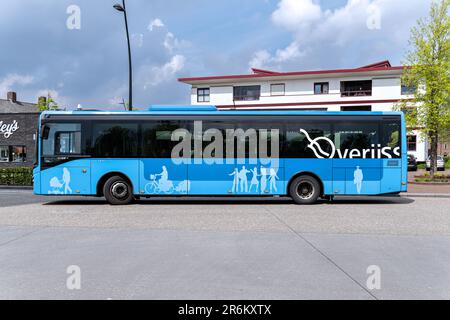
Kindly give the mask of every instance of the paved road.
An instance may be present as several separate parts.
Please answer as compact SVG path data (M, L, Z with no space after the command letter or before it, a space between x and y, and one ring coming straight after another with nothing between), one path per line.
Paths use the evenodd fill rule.
M154 299L334 299L407 299L450 298L450 198L365 198L361 199L343 198L330 205L325 202L312 206L297 206L287 199L163 199L146 200L129 206L110 206L98 199L36 197L25 191L0 190L0 298L123 299L149 298ZM66 270L71 264L81 268L81 290L68 290ZM381 289L370 290L367 286L367 268L374 265L380 268Z

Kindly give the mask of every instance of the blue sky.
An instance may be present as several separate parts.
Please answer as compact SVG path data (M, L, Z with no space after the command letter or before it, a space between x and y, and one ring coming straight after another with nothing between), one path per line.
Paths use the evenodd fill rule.
M151 104L170 104L189 103L189 86L178 82L177 77L249 73L252 66L284 71L355 67L386 59L396 65L400 64L407 48L410 29L419 18L427 14L430 0L177 0L127 0L127 7L132 44L134 80L134 105L143 108ZM62 105L70 109L79 104L107 109L123 108L117 103L128 96L127 55L123 16L112 8L115 0L1 0L0 25L0 42L2 46L0 57L0 97L4 98L8 90L18 91L19 100L32 102L48 92ZM71 4L80 7L80 29L67 29L67 9Z

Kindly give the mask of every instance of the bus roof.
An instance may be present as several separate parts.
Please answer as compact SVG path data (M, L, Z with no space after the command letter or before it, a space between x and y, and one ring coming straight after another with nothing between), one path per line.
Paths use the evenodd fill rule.
M216 115L220 116L233 115L334 115L338 116L365 115L402 115L404 112L396 111L317 111L283 110L218 110L215 106L209 105L193 105L155 105L146 110L124 111L92 110L55 111L44 111L41 115L71 115L69 114L78 115L131 115L161 115L165 114L170 115Z

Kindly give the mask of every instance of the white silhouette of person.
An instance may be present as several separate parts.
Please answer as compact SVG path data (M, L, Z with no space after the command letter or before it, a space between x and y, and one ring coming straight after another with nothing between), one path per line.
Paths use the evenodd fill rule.
M363 173L359 166L357 166L355 171L354 172L354 184L356 185L357 193L360 194L361 192L363 177Z
M253 175L252 174L252 178L249 189L249 192L251 192L252 188L252 186L255 186L255 192L258 192L259 183L258 178L258 171L257 167L254 167L251 171Z
M260 168L261 174L261 182L260 180L261 188L261 194L265 192L266 191L267 183L267 169L263 167Z
M279 179L279 178L275 169L274 168L270 168L270 172L269 181L270 182L269 186L269 190L272 194L273 190L275 193L277 190L276 184L276 180Z
M159 176L160 178L158 181L158 185L161 190L165 192L169 190L171 186L170 185L168 178L168 172L166 166L162 166L162 172L159 174L155 174L155 176Z
M63 168L63 173L62 180L64 184L64 194L72 193L72 188L71 190L70 184L71 176L69 171L67 168Z
M239 172L240 188L240 192L248 192L248 182L247 173L251 172L245 168L247 167L243 166Z
M234 168L234 171L228 176L234 176L233 180L232 191L234 193L236 192L238 187L239 181L239 173L237 168Z

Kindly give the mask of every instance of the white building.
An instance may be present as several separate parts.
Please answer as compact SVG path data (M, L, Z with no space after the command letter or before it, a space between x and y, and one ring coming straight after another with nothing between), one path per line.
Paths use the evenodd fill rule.
M337 111L389 111L401 100L411 98L409 88L401 85L401 77L404 66L392 66L387 60L371 65L350 69L291 72L279 72L257 69L252 69L253 74L181 78L178 81L191 85L191 105L216 105L218 109L227 110L277 110L281 109ZM417 131L413 130L408 135L408 153L412 154L420 161L425 161L427 153L427 143L421 139Z

